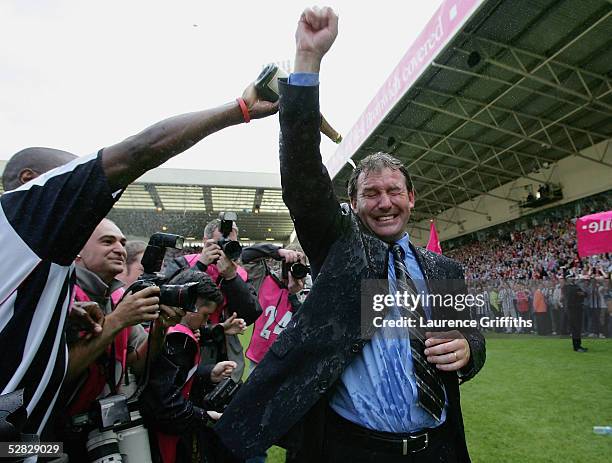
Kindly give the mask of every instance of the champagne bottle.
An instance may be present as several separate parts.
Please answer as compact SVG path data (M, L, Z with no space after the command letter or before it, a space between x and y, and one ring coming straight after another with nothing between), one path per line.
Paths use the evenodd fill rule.
M283 78L287 78L288 74L274 63L266 65L256 80L254 85L259 97L265 100L273 102L277 101L279 98L278 79ZM342 137L329 123L321 113L321 122L320 131L335 143L338 144L342 141Z

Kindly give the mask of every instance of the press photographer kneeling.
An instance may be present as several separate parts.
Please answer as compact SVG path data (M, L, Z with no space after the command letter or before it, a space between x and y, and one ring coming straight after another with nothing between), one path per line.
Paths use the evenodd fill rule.
M179 285L195 284L197 298L195 304L194 311L188 312L178 325L167 329L166 340L160 356L153 362L148 383L141 397L141 407L147 426L155 435L155 444L151 444L153 460L165 463L184 462L191 462L193 447L193 432L203 431L219 417L223 404L209 403L200 397L197 403L203 403L205 408L195 405L190 397L193 382L197 375L199 380L208 384L209 391L215 384L225 380L231 383L230 375L237 365L232 361L224 361L216 364L200 365L199 329L224 300L220 290L206 273L187 268L176 276L169 283ZM242 320L238 319L234 322L227 325L228 331L241 329Z

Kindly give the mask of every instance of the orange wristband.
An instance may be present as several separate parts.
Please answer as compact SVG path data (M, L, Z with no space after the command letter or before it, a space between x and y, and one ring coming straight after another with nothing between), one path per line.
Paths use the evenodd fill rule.
M243 98L240 97L236 99L238 103L242 112L245 123L249 123L250 121L250 117L248 109L246 103Z

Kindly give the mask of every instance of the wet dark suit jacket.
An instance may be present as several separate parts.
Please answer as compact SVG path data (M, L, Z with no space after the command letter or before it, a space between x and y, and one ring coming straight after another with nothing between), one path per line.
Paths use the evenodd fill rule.
M300 87L281 84L280 114L280 155L283 198L291 213L300 243L310 260L316 278L309 296L225 412L215 429L226 447L240 458L250 457L280 441L300 461L320 461L325 423L326 404L344 369L361 350L366 341L361 338L360 290L362 279L387 279L388 259L388 245L369 232L346 205L341 206L335 196L329 176L320 156L318 87ZM450 289L439 280L453 279L461 283L452 285L451 291L460 291L464 288L463 272L458 263L420 248L413 248L429 287L430 293L446 292ZM458 455L462 461L469 461L464 435L459 396L459 380L456 372L442 373L449 402L447 421L457 432ZM477 330L462 330L471 347L471 360L464 370L463 382L472 377L483 366L485 359L485 341ZM433 310L433 319L467 317L466 313L448 309Z

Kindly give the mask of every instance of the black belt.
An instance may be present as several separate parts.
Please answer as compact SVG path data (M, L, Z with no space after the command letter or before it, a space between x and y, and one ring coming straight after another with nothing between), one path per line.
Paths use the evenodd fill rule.
M398 455L406 455L423 451L447 433L448 429L446 422L435 428L429 428L413 433L392 433L372 430L358 425L342 417L329 408L327 422L330 427L327 432L331 439L340 438L344 438L354 446L368 450Z

